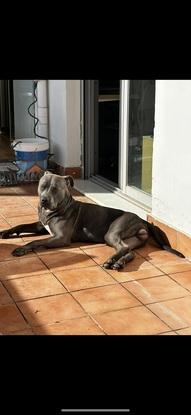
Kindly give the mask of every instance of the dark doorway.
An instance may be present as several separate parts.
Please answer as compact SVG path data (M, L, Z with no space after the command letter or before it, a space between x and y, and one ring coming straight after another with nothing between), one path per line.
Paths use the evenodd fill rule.
M112 182L111 184L117 186L119 179L119 134L120 90L120 80L84 80L84 135L85 139L84 144L84 177L87 179L91 177L95 179L103 179Z
M11 147L11 140L14 135L14 125L13 102L13 80L0 80L0 161L12 160L14 158L14 154Z
M118 185L119 153L119 114L120 92L120 80L97 80L97 85L95 84L98 93L94 95L97 102L97 116L95 119L97 126L95 124L95 131L98 131L95 135L95 158L96 174Z

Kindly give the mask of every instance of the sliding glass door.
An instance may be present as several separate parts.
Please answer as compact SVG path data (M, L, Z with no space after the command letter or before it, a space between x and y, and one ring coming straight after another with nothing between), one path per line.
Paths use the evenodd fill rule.
M154 129L155 99L155 80L97 80L93 81L85 81L85 101L86 161L86 178L100 179L113 186L126 195L142 204L149 206L151 205L152 184L152 160Z
M121 109L120 160L120 186L124 193L140 202L149 206L151 204L152 184L152 157L153 149L154 127L155 101L155 80L122 80L122 86Z

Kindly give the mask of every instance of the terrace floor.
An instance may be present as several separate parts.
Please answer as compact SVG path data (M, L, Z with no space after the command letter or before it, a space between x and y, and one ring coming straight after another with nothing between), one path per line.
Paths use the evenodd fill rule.
M101 265L115 250L103 244L74 244L69 248L46 250L42 249L19 258L11 256L11 251L29 241L41 237L24 236L10 239L0 239L0 333L8 335L154 335L191 335L191 260L183 259L150 245L136 250L136 258L121 271L105 270ZM22 223L37 221L37 186L33 184L26 185L15 187L0 187L0 230ZM92 202L78 192L74 190L74 197L79 200Z

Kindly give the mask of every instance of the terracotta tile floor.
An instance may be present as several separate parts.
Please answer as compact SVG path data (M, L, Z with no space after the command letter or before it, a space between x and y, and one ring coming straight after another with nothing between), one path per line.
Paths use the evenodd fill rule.
M102 269L101 265L115 250L103 244L76 243L69 248L52 249L48 251L43 248L24 257L16 258L11 255L12 250L23 245L28 241L41 237L23 235L21 238L14 237L8 240L0 240L0 334L15 335L137 335L191 335L191 261L180 258L149 245L136 250L136 258L120 272ZM16 187L0 188L0 230L25 222L34 222L37 218L37 207L38 201L36 184L29 184ZM74 190L74 197L79 200L94 203Z

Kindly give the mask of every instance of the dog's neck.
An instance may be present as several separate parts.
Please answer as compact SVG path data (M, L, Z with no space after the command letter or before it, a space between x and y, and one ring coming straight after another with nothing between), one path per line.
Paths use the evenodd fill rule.
M67 211L70 207L70 206L75 204L76 202L70 193L69 192L66 196L56 208L54 209L46 208L48 209L43 208L39 203L39 217L41 221L43 224L47 224L52 218L57 216L61 214L63 216L65 216Z
M71 194L68 194L67 197L65 197L57 207L57 208L50 210L52 209L48 209L43 212L45 213L47 220L48 220L55 216L57 216L59 214L65 215L66 213L66 212L71 205L75 204L76 201L73 198Z
M67 197L64 198L58 207L57 210L62 211L62 213L65 213L68 208L74 203L75 203L75 201L72 196L70 192L69 194L68 192Z

